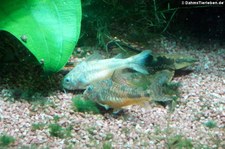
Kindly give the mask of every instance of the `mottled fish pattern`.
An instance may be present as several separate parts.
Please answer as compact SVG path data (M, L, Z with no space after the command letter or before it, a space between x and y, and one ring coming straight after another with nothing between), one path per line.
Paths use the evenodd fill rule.
M102 80L88 86L84 93L84 97L90 100L92 100L96 102L101 105L105 106L107 108L120 109L123 107L125 107L131 105L144 104L144 102L149 101L151 101L151 97L150 99L151 94L150 92L141 90L142 89L134 88L130 87L126 85L121 85L117 83L112 81L111 79L106 79L108 80Z

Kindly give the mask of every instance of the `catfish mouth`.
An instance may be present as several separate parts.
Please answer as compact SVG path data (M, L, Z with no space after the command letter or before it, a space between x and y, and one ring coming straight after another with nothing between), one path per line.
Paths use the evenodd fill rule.
M64 88L62 85L61 87L61 91L65 93L70 93L79 94L83 94L85 91L85 89L72 89Z
M71 85L67 84L65 86L64 80L65 79L63 79L60 86L60 90L64 92L64 93L68 93L69 92L79 94L84 94L82 93L86 90L85 89L81 88L75 88Z
M70 79L65 77L65 78L62 79L61 84L61 88L64 90L76 90L76 88L71 84L71 80Z
M67 87L69 86L65 87L61 84L60 90L64 93L67 94L67 93L78 94L84 94L84 93L86 89L75 89L71 86Z

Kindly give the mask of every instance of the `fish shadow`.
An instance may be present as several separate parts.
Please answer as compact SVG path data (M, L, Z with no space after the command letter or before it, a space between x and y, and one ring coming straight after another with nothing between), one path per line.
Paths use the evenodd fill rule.
M179 77L191 74L193 71L194 73L194 70L188 69L179 69L181 70L176 70L174 76L175 77Z
M62 77L63 76L59 73L54 74L50 76L51 75L45 75L40 65L33 64L29 64L16 62L11 62L13 63L1 63L0 76L0 92L8 92L8 97L9 99L18 100L24 100L28 101L39 100L47 100L47 96L51 95L55 91L60 89L60 81Z

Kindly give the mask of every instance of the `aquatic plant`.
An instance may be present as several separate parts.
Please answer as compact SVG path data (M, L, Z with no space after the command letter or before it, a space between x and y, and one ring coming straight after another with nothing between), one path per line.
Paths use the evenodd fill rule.
M36 130L40 130L44 128L46 124L42 123L33 123L31 127L31 130L35 131Z
M111 133L107 133L105 137L105 140L109 140L113 139L114 135Z
M95 135L94 131L97 129L94 127L90 127L88 128L87 129L88 133L91 135Z
M14 141L15 143L15 138L11 136L7 135L1 135L0 138L0 147L6 147L13 143Z
M83 99L82 95L78 95L72 98L73 105L75 110L79 112L91 112L95 114L99 114L100 112L100 110L98 108L96 103L90 100L87 100Z
M103 147L101 148L106 149L112 149L113 147L112 148L112 143L108 141L107 141L103 143Z
M56 123L52 124L50 124L49 127L49 131L50 135L55 137L62 138L70 137L71 136L71 132L72 128L71 126L66 128L64 128L58 124Z
M58 115L54 115L53 118L54 121L57 122L59 121L60 117Z
M204 125L205 126L209 128L213 128L217 127L217 126L216 122L212 120L208 120L207 122L203 123Z
M63 138L63 128L58 124L50 124L49 126L50 132L49 130L50 135L56 137Z
M169 149L184 149L182 148L188 149L192 149L193 147L192 141L191 140L186 138L181 135L174 135L176 136L169 137L167 141L167 145Z
M143 41L147 39L157 33L165 32L168 28L178 8L170 8L170 4L173 1L168 1L164 2L157 0L141 0L137 1L135 0L125 1L111 0L113 1L105 0L83 0L82 3L83 17L81 31L81 38L79 43L83 44L92 42L96 40L99 46L105 47L107 42L111 39L110 37L112 33L118 32L119 33L124 33L124 30L126 30L128 35L127 38L137 41L138 40Z
M0 37L5 46L0 46L0 61L11 62L12 60L27 61L33 56L35 57L35 61L43 68L46 73L53 73L59 71L65 64L68 60L73 51L75 45L79 37L81 20L81 0L69 0L65 3L62 1L56 1L52 2L48 1L40 1L36 0L32 1L25 1L21 2L18 0L15 1L3 1L0 7ZM43 14L45 14L45 19L43 19Z

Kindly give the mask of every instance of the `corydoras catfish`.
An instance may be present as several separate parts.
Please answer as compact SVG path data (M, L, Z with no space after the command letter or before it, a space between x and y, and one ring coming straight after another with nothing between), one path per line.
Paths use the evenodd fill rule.
M132 105L144 104L146 102L152 101L151 96L151 91L149 90L143 90L139 88L134 88L126 85L122 85L112 81L111 79L107 79L105 80L99 81L92 84L88 86L84 92L84 96L87 100L91 100L103 106L107 109L109 108L113 108L115 113L116 112L124 107Z
M114 71L118 69L122 69L129 68L137 71L143 74L148 74L148 72L145 68L144 66L146 62L146 61L151 55L151 51L149 50L145 50L138 54L125 59L123 59L115 57L114 58L98 60L84 61L80 63L67 74L64 78L62 82L62 87L69 90L84 89L90 84L97 81L106 79L110 78L113 74Z

